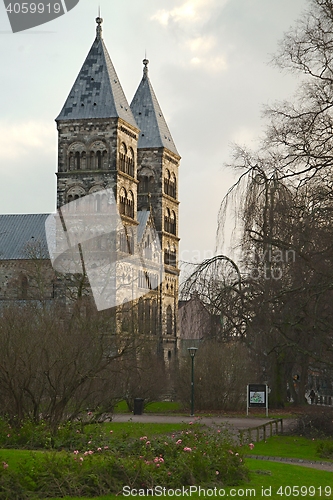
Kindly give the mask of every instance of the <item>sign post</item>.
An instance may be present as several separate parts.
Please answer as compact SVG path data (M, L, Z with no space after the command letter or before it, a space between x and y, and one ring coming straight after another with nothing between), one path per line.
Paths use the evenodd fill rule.
M262 384L248 384L247 389L247 417L249 413L249 408L266 408L266 417L268 417L268 385Z

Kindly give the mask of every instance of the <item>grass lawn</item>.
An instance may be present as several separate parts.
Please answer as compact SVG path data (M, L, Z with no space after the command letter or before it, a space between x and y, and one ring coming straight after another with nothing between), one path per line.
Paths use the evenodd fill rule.
M264 441L256 442L252 451L248 450L247 454L267 456L275 456L287 458L297 458L305 460L332 461L332 460L321 458L317 453L316 449L320 440L312 440L297 436L274 436Z
M278 500L298 497L300 498L329 499L333 497L333 492L332 473L299 466L247 459L246 463L251 471L251 479L249 483L245 483L235 488L226 488L224 496L230 498L269 498L272 500ZM120 496L110 495L108 496L98 497L98 500L116 500ZM213 498L208 495L204 496L193 493L190 497L194 499L203 498ZM65 497L69 500L79 500L79 497L75 498ZM126 498L136 498L133 495Z
M144 413L158 413L162 414L175 413L181 413L182 409L181 404L177 402L162 401L160 402L153 402L148 404L144 409ZM116 405L114 409L114 413L130 413L128 409L127 403L125 401L121 401Z
M110 434L110 438L115 437L120 437L124 439L128 437L135 438L145 435L150 437L165 434L171 434L174 432L178 432L188 428L188 424L184 423L163 423L159 424L155 423L123 422L112 422L108 423L104 423L100 424L102 431ZM85 432L89 434L90 425L85 426ZM90 427L95 427L95 423Z

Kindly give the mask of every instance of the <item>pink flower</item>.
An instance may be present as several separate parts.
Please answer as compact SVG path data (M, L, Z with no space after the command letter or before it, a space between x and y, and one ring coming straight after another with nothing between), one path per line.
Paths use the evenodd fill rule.
M179 438L176 442L177 445L181 444L182 442L181 438L180 440Z
M89 412L87 413L89 417L90 416L92 415L92 412Z
M146 441L146 445L150 445L150 441Z
M10 436L10 434L7 434L8 439Z
M89 450L88 454L89 452L89 455L92 455L94 452L91 450Z
M171 476L171 472L168 472L168 476Z
M113 432L113 430L110 430L110 434L114 433Z
M220 433L222 431L218 430L217 429L217 433Z
M189 421L189 425L193 425L193 424L192 420L190 423Z
M216 470L216 475L219 475L219 471Z
M139 440L144 441L142 440L147 440L147 436L143 436L139 438L141 439Z
M104 446L104 448L105 450L109 448L108 446Z
M184 450L186 452L192 452L192 449L189 447L184 447L183 451Z
M79 452L78 450L74 450L74 452L72 452L76 455L80 453Z
M253 443L249 443L249 448L252 450L253 449L255 445Z
M160 467L160 464L158 463L157 462L156 467Z
M3 464L3 468L6 469L8 468L8 464L5 462L1 463Z
M159 459L159 462L164 463L164 460L161 456Z
M81 456L79 460L82 462L83 462L84 458L83 460L83 456L82 458Z
M87 451L86 451L84 452L84 456L86 456L90 453Z
M101 452L99 451L102 451L102 449L103 448L99 447L98 446L97 451Z
M155 457L154 460L155 463L159 462L159 458L157 457Z

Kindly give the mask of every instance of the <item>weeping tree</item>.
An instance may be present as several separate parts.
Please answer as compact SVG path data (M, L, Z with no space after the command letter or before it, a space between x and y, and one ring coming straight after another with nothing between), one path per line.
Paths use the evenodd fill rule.
M267 122L266 133L258 151L252 152L235 145L231 167L240 172L238 181L228 192L221 205L217 238L217 255L221 251L226 222L230 223L229 215L233 213L235 222L232 252L229 257L220 255L197 266L186 282L182 292L186 295L194 287L214 311L221 315L221 337L245 343L253 352L261 373L262 381L267 381L271 387L271 405L282 406L287 396L287 386L295 403L303 403L310 369L317 368L329 378L333 369L332 336L333 230L332 220L333 208L333 121L332 117L333 95L333 0L310 0L308 10L283 39L273 63L280 68L300 74L300 87L292 102L278 103L264 112Z

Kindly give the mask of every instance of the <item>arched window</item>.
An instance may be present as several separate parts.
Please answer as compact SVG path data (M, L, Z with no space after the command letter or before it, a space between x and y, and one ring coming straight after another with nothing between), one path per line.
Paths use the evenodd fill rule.
M127 195L126 208L125 215L127 215L129 217L134 218L134 197L132 192L130 190Z
M176 177L174 173L170 174L170 171L167 169L165 173L164 182L164 193L176 199Z
M171 211L170 218L170 228L169 232L175 235L176 235L176 215L174 211Z
M95 166L95 153L96 152L92 151L90 153L90 170L94 170Z
M86 168L86 145L82 142L74 142L69 145L67 155L67 169L72 171L73 170L78 170Z
M174 173L172 173L170 181L170 196L171 196L176 199L177 197L177 184L176 177Z
M108 167L107 161L108 159L108 155L106 150L104 150L103 153L103 169L105 169L105 171Z
M101 151L97 151L96 156L96 165L97 169L102 169L102 153Z
M177 264L176 259L176 250L174 245L173 245L170 250L170 254L169 263L171 266L176 267Z
M177 266L177 255L175 246L173 244L170 248L170 244L168 242L164 252L164 261L165 265L169 265L175 267Z
M96 170L107 169L107 162L108 152L105 143L101 140L93 142L90 146L90 150L89 157L90 160L89 165L90 170Z
M68 191L66 195L67 203L70 203L86 195L86 193L83 187L79 186L72 186Z
M169 208L166 208L165 212L164 221L164 229L165 231L170 233L170 226L171 216Z
M167 307L166 314L166 327L167 333L168 335L172 335L173 331L173 314L171 306L170 305Z
M170 245L171 244L167 243L164 253L164 261L165 265L169 265L170 263Z
M81 161L80 154L81 153L77 152L75 154L75 165L74 169L76 170L80 170L81 166Z
M120 170L128 175L132 177L134 177L135 173L135 159L134 152L132 148L127 148L125 144L121 143L119 151L119 170Z
M170 233L176 235L176 215L174 211L171 211L171 213L169 208L166 208L164 220L164 229L165 231Z
M74 153L72 152L70 152L69 157L69 170L74 170Z
M121 188L119 196L120 206L119 205L120 214L124 215L126 214L126 210L127 194L125 189L123 188Z
M127 171L126 173L132 177L134 177L134 152L132 148L129 148L128 152L127 161Z

